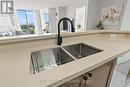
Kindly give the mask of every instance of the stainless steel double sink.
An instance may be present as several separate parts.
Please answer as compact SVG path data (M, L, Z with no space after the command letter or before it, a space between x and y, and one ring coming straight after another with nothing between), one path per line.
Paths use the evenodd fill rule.
M42 50L40 51L38 51L31 53L31 59L30 70L30 74L35 74L39 72L48 70L59 66L73 61L77 59L85 58L85 57L98 53L103 51L103 50L96 48L93 47L85 44L83 43L78 43L80 44L76 44L62 47L55 48Z

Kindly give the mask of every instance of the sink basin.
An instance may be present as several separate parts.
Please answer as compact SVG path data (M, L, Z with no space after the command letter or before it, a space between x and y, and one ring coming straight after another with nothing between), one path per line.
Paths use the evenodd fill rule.
M48 70L59 66L64 64L68 63L77 59L80 59L94 54L104 51L84 44L82 43L78 43L80 44L76 44L62 47L55 48L42 50L40 51L32 52L31 55L30 71L30 74L35 74L39 72Z
M64 49L77 59L80 59L91 55L104 51L99 49L98 49L91 46L86 45L82 43L78 43L80 44L76 44L63 47Z
M61 65L65 64L74 60L71 56L70 56L63 50L59 47L60 48L55 48L43 50L35 52L34 51L31 55L31 63L30 67L31 65L30 69L30 73L32 74L39 73L37 72L48 70Z

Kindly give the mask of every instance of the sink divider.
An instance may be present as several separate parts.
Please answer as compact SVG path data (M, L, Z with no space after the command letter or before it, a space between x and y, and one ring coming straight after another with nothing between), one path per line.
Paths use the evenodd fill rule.
M75 60L78 60L76 58L67 51L62 47L60 48L65 52L71 57Z

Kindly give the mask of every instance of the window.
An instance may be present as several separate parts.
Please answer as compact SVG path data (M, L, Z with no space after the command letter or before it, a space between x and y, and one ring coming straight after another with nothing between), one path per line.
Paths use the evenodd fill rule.
M35 34L35 27L34 14L36 12L29 10L17 10L16 12L18 19L19 25L20 23L21 30L27 34Z
M85 22L86 14L86 6L82 6L84 7L77 8L76 11L76 20L75 25L76 31L84 31L85 27L85 24L86 20Z
M49 18L48 9L44 9L42 13L42 19L43 31L45 33L50 33L51 31L50 27Z

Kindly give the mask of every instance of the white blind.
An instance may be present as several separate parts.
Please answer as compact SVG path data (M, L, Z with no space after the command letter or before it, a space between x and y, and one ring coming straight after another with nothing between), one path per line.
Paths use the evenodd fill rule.
M0 32L6 31L10 30L9 29L12 25L12 24L11 20L10 15L0 15Z

